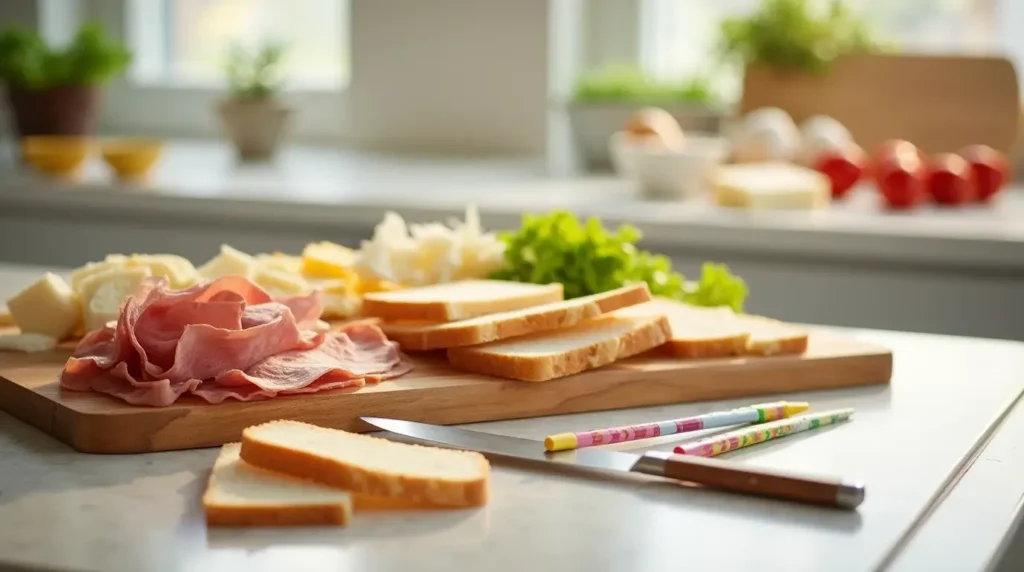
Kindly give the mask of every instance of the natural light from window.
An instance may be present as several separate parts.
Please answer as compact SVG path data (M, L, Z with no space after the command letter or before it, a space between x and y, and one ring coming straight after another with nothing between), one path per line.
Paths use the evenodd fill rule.
M1019 33L1024 13L1024 0L844 0L849 4L861 10L874 25L882 39L894 42L907 51L958 53L981 53L1004 52L1020 67L1024 62L1024 35ZM641 59L644 69L656 77L677 79L695 74L716 74L709 64L714 61L718 22L727 17L747 13L755 9L761 0L642 0L641 35ZM738 95L739 84L737 75L717 73L719 85L726 94ZM817 0L823 7L834 0Z
M227 52L234 43L250 48L268 41L279 41L288 46L286 65L287 89L336 90L345 86L349 80L348 1L342 0L131 0L127 17L129 38L136 54L131 77L136 83L175 87L211 87L224 85L223 67Z

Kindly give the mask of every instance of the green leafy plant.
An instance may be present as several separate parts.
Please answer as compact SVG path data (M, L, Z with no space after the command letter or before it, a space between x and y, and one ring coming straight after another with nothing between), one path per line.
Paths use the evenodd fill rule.
M647 282L652 294L703 306L727 306L741 312L747 295L747 287L742 279L731 274L725 265L705 263L700 281L687 283L683 275L673 270L671 261L667 256L654 254L636 247L642 235L634 226L624 225L610 233L596 217L582 222L570 211L557 211L546 215L525 215L518 231L501 233L500 238L505 244L505 267L491 275L496 279L542 284L559 282L563 284L565 297L572 298L603 292L634 283Z
M746 16L725 19L721 22L719 51L725 61L742 65L765 65L784 70L818 73L826 72L836 58L845 54L874 52L886 48L873 38L866 21L841 0L833 0L826 9L817 9L810 0L763 0L756 11Z
M697 75L676 83L654 80L634 66L617 64L585 75L579 78L576 84L574 99L579 102L619 102L664 103L677 102L707 105L716 103L720 99L708 77L703 75Z
M103 28L95 24L86 24L81 27L68 45L60 48L47 45L39 33L17 27L8 27L0 33L0 81L12 87L33 90L42 90L65 85L89 85L100 84L122 73L131 61L133 55L122 44L107 36Z
M251 51L237 45L232 47L227 58L226 73L230 96L237 99L256 100L270 99L277 96L283 87L282 69L286 53L285 45L278 43L267 43Z

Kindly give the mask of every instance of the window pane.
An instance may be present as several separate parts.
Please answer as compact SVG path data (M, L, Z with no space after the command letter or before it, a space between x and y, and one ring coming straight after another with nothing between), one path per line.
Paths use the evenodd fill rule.
M347 83L349 74L348 39L348 1L342 0L134 0L135 15L129 20L136 29L132 31L140 63L136 78L186 85L222 84L225 57L231 45L238 44L251 48L265 41L282 41L289 47L285 68L289 87L338 88Z
M880 39L896 42L904 51L947 52L1008 52L1012 58L1024 54L1018 34L1007 34L1007 30L1020 28L1009 25L1009 21L1021 22L1023 10L1019 4L1014 9L1012 0L843 0L860 11L873 25ZM725 94L731 97L739 96L739 80L734 72L721 70L715 63L715 50L718 34L718 24L724 18L748 13L756 9L761 0L643 0L642 64L649 73L662 78L675 79L698 73L707 73L715 76ZM824 8L833 0L811 0Z

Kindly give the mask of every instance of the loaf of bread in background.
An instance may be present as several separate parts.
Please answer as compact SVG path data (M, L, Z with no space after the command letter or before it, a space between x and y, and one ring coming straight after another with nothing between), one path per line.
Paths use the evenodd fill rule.
M448 322L467 319L494 313L505 312L557 301L564 300L563 285L559 283L543 285L494 280L463 280L435 285L384 292L364 294L361 313L365 317L376 317L389 321L413 321Z
M587 319L596 317L602 314L652 300L647 283L640 283L588 296L555 302L453 322L439 323L383 322L379 325L388 338L399 343L402 349L420 351L477 345L516 337L538 332L571 327Z
M400 499L435 506L458 507L480 506L486 504L489 496L490 467L486 459L479 453L413 445L292 421L274 421L244 429L240 455L245 462L260 468L363 495Z
M606 365L644 352L666 343L670 336L668 320L662 315L629 315L620 310L584 321L570 328L547 331L516 338L475 346L447 349L448 360L453 366L466 371L525 381L540 382L563 377Z

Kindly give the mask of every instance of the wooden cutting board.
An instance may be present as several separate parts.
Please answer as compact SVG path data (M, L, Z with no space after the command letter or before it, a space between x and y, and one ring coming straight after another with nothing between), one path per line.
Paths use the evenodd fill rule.
M563 379L540 383L513 381L454 371L442 358L414 357L415 370L405 376L373 386L245 403L232 401L211 405L191 396L165 408L134 407L106 395L60 390L58 379L70 349L34 354L0 353L0 408L85 453L135 453L216 446L239 439L244 427L283 417L358 432L372 430L358 418L367 415L443 424L455 424L595 411L664 404L751 397L781 393L889 383L893 359L888 349L815 331L803 356L760 357L706 360L680 360L650 354Z
M778 107L784 109L799 123L814 115L830 115L845 125L859 145L870 152L887 139L896 138L909 140L927 153L954 152L969 144L985 144L1010 155L1016 143L1021 122L1021 102L1016 71L1011 61L1003 57L878 54L848 56L838 59L828 74L820 76L783 74L770 69L754 67L746 70L739 112L744 114L762 107Z

